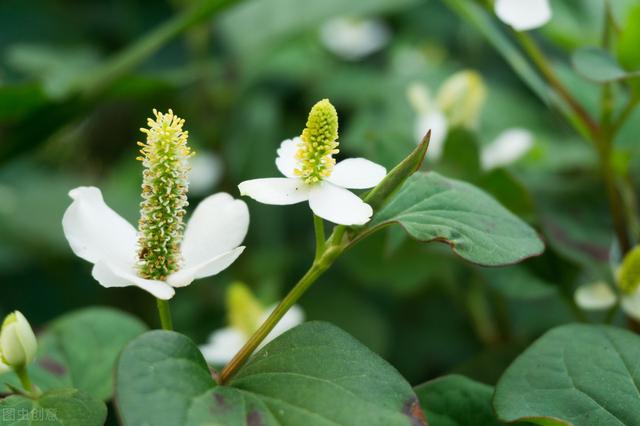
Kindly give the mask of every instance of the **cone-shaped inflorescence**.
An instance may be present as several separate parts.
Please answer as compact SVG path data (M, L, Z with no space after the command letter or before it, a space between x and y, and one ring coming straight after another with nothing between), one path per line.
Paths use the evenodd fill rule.
M184 120L174 115L171 109L166 115L154 110L155 119L148 118L148 129L142 127L141 131L146 134L146 143L138 142L142 156L138 157L144 167L142 189L141 215L139 222L138 259L139 273L143 278L163 280L180 267L180 244L183 234L185 209L188 204L187 197L189 164L188 160L193 154L187 145L188 133L182 129Z
M328 99L323 99L315 104L310 111L306 127L302 132L300 145L296 155L300 165L294 172L303 179L306 184L313 184L319 182L324 178L330 175L335 164L335 160L332 155L338 153L338 117L335 109Z

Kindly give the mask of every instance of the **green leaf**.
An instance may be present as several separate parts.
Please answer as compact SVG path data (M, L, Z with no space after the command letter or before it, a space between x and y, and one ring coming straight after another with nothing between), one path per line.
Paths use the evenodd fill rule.
M415 391L418 396L421 405L431 426L492 426L502 424L495 417L491 403L494 388L459 375L448 375L415 387Z
M35 362L28 369L34 383L43 390L65 387L73 387L104 400L110 399L113 393L113 372L116 360L123 347L132 339L145 331L146 327L137 319L127 314L108 308L88 308L65 315L56 320L38 337L39 347ZM16 387L21 388L14 374L10 372L0 376L0 383L8 383Z
M544 245L534 230L481 190L469 184L444 177L434 172L426 173L419 172L410 177L396 195L374 217L365 232L393 223L399 223L412 237L426 242L437 241L450 245L453 251L468 261L482 265L493 266L511 264L542 253Z
M628 331L606 326L570 324L553 329L540 338L509 367L497 384L494 400L494 406L500 420L509 422L523 420L544 425L572 425L587 426L616 425L640 425L640 411L640 337Z
M107 414L107 409L104 403L88 394L74 389L56 389L45 393L37 399L33 399L20 395L10 396L0 401L0 425L23 426L37 425L48 426L60 425L69 426L100 426L104 424Z
M152 331L136 339L124 349L119 362L117 372L117 401L123 425L151 424L158 426L217 424L233 425L332 425L415 425L424 424L420 419L421 412L415 395L409 385L395 369L343 331L327 323L311 322L302 325L280 336L257 353L238 373L227 386L217 386L197 346L187 337L174 332Z
M548 298L557 294L556 286L538 277L522 265L503 268L482 269L480 273L486 280L489 285L503 296L510 299L519 300L532 300Z
M640 71L630 72L623 69L609 53L602 49L594 47L585 47L575 51L572 56L572 63L574 68L579 74L588 79L600 83L604 83L631 78L640 76Z

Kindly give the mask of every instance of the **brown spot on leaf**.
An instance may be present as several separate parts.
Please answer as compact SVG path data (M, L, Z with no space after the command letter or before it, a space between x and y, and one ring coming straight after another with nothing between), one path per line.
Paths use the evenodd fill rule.
M247 426L263 426L266 424L263 422L262 415L256 410L252 410L247 414L246 419Z
M63 376L67 371L66 367L62 364L55 360L50 358L43 358L39 360L39 365L45 370L51 373L56 376Z
M413 396L408 400L407 400L403 406L402 410L403 414L404 414L410 418L412 426L429 426L424 413L421 408L417 397Z

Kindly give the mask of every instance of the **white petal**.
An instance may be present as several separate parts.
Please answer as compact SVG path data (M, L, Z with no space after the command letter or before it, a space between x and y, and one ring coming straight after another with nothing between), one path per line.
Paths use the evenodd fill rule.
M587 284L583 285L577 289L574 295L574 299L577 305L583 309L588 310L602 310L610 308L615 304L617 299L616 295L612 290L609 285L603 282L597 282L595 283Z
M259 347L263 346L288 330L304 322L305 316L304 311L297 305L293 305L287 312L267 336ZM277 305L273 305L266 311L261 320L261 323L265 321Z
M322 42L328 50L341 57L348 60L357 60L366 56L382 48L388 41L390 37L390 32L387 26L381 20L359 20L340 17L332 19L322 26L320 32L320 37Z
M328 182L323 182L318 185L314 186L310 194L309 203L312 210L316 215L333 223L345 225L362 225L369 221L373 213L372 208L349 190L339 187Z
M428 131L431 130L431 136L429 144L427 156L429 159L436 160L440 158L444 149L444 145L448 131L448 123L444 114L441 111L435 110L418 116L415 127L415 137L416 143L420 143Z
M220 180L224 171L224 167L219 157L214 152L199 152L193 158L191 162L191 169L189 173L189 195L206 195L213 189Z
M640 321L640 291L637 291L632 294L627 296L622 296L621 306L623 310L627 315L631 317L637 321Z
M534 140L532 133L525 129L515 128L504 130L490 145L482 148L481 159L482 166L485 170L489 170L508 165L516 161L526 154L533 146Z
M189 267L183 267L178 271L167 277L167 283L174 287L183 287L189 285L193 280L215 275L229 267L240 255L244 251L245 247L241 246L225 253L217 255L199 264L193 265Z
M206 198L196 207L187 224L181 246L181 250L183 262L181 269L189 269L208 261L239 246L246 236L249 224L249 214L247 206L244 201L237 199L226 193L217 193Z
M11 370L11 368L5 364L0 360L0 374Z
M300 137L294 137L296 138L284 140L281 144L277 151L276 165L279 171L285 176L291 178L297 177L294 171L299 165L296 157L296 153L301 142Z
M107 288L112 287L119 287L136 286L150 293L154 296L163 300L167 300L173 297L175 290L166 283L162 281L145 279L140 277L132 270L122 269L115 265L102 261L98 261L94 266L92 272L92 276L103 286Z
M246 195L261 203L275 205L288 205L297 203L308 200L309 196L309 186L305 184L302 180L295 178L266 178L262 179L255 179L242 182L238 185L241 195Z
M363 158L353 158L344 160L336 164L327 181L344 188L359 189L371 188L377 185L386 175L386 169L382 166Z
M515 30L524 31L534 29L544 25L551 19L552 13L548 0L496 0L495 7L495 13L505 23L512 26Z
M223 365L229 362L233 357L242 347L248 338L240 331L230 327L226 327L216 331L209 337L209 341L205 344L200 346L199 348L208 363L216 365Z
M74 200L65 212L62 222L64 233L74 253L78 256L90 262L94 263L105 260L122 268L128 268L134 265L136 257L136 232L133 226L106 205L99 189L94 187L78 187L69 192L70 197Z

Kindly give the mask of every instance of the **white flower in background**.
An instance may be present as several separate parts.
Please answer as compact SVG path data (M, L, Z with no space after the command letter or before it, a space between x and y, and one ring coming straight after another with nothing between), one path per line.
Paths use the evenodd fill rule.
M197 196L201 196L210 193L213 188L219 183L224 171L224 167L219 156L212 152L208 152L198 151L198 155L194 156L191 163L191 169L189 172L189 193Z
M34 333L29 323L22 313L18 311L15 311L5 317L0 333L0 362L9 368L19 369L31 363L35 357L37 350L37 341Z
M251 293L247 287L239 283L235 283L230 286L227 295L227 307L229 314L229 326L214 331L210 336L207 343L199 347L206 361L213 365L223 365L229 362L251 336L268 317L277 305L264 309ZM299 306L293 305L261 343L260 348L288 330L304 322L304 313Z
M615 273L616 283L620 291L620 306L625 313L637 321L640 321L640 246L637 246L626 255ZM606 283L598 282L599 283L586 284L578 288L574 294L574 298L578 306L586 310L602 310L610 308L614 306L618 300L618 296L613 291Z
M345 225L361 225L369 221L373 213L371 206L363 202L361 198L346 189L363 189L375 187L386 176L386 168L363 158L346 159L336 164L332 155L337 153L338 121L336 110L326 98L315 104L310 112L306 127L300 137L283 141L277 152L276 165L278 169L285 177L248 180L241 183L239 187L241 195L247 195L261 203L277 205L287 205L308 201L314 214L333 223Z
M431 129L431 137L429 142L428 157L433 160L437 160L441 157L444 146L444 142L448 133L448 123L444 114L431 100L428 89L424 84L414 83L407 88L407 95L412 106L417 113L414 129L414 134L415 140L419 143L424 137L427 132Z
M139 231L105 204L101 191L95 187L78 187L68 193L73 201L65 213L62 221L64 233L74 254L94 264L91 275L104 287L138 286L162 300L170 299L175 293L174 287L186 286L196 279L214 275L229 267L245 249L240 245L248 231L249 217L247 205L225 193L219 193L205 198L195 209L185 229L182 221L185 215L188 165L187 160L192 154L186 145L187 133L182 131L183 122L170 111L167 115L154 111L156 121L149 119L150 129L142 129L147 135L147 144L140 143L144 173Z
M325 47L333 53L347 60L355 61L383 48L388 42L390 38L390 31L383 21L376 19L359 19L343 17L338 17L330 20L323 25L320 29L320 38Z
M416 143L420 142L429 129L431 131L428 159L437 160L441 157L449 128L457 126L469 128L475 128L487 96L487 91L481 75L474 71L468 70L463 70L452 75L441 85L435 100L432 100L427 87L420 83L412 83L407 90L407 96L409 101L416 113L416 119L414 129Z
M516 30L523 31L534 29L543 26L551 19L552 13L548 0L496 0L494 7L495 12L499 19L511 26Z
M604 282L596 282L583 285L578 288L574 294L574 299L577 305L586 310L603 310L611 307L617 302L617 296L608 284Z
M525 155L533 147L534 139L532 133L525 129L519 128L512 128L504 131L490 144L482 148L481 155L481 164L484 170L488 170L509 165L515 162Z

